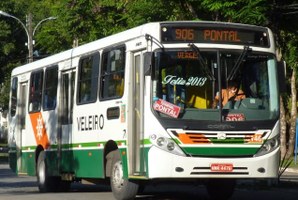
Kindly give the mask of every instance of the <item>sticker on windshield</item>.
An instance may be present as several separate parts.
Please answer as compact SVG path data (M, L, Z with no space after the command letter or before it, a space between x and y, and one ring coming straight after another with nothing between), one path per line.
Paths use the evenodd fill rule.
M154 110L158 111L169 116L176 118L178 118L179 114L181 108L180 107L173 104L164 100L160 99L156 100L153 106Z
M241 113L229 113L226 117L226 121L244 121L245 119L245 115Z
M200 87L204 86L207 80L207 77L190 77L186 79L185 79L182 77L180 77L172 75L167 75L162 82L162 84L178 85L185 86L196 86Z

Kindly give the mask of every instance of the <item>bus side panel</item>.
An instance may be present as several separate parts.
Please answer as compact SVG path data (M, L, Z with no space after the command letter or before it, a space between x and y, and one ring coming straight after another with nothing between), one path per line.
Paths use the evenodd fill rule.
M59 176L60 174L58 168L58 162L57 151L55 150L51 151L46 151L46 161L48 169L49 176L50 175L55 176Z
M76 177L99 178L103 178L104 176L104 169L103 162L104 164L103 155L103 149L89 149L85 150L76 150L72 153L74 153L74 158L73 162L75 170Z
M21 166L21 172L23 172L27 173L27 175L31 176L35 176L36 174L35 159L34 152L30 151L26 152L27 151L22 151L21 162L22 163Z

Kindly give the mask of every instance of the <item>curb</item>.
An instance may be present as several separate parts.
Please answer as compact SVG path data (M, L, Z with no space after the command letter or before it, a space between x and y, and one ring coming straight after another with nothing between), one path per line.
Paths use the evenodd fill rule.
M298 173L298 168L287 168L285 171L285 172L294 173Z

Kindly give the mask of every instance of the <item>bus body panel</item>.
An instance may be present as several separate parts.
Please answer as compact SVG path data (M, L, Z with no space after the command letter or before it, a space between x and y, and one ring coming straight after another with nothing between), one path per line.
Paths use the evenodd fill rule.
M276 176L278 172L278 166L271 163L279 162L280 156L279 149L277 149L267 155L258 157L248 158L209 158L183 157L170 154L159 149L153 146L149 151L148 156L149 170L148 174L149 178L166 178L170 177L174 178L219 178L217 177L226 178L277 178ZM212 165L221 165L227 167L220 170L220 169L212 171ZM230 167L232 166L233 170Z

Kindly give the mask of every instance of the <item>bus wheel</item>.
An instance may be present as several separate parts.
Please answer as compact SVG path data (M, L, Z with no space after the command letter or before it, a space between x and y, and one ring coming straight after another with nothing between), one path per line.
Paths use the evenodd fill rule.
M111 177L110 179L111 187L114 197L118 200L120 200L133 199L136 195L138 191L138 184L123 178L123 168L122 163L118 150L114 152L114 154L112 162Z
M39 153L37 164L37 177L38 187L40 192L49 192L53 191L54 185L55 185L54 178L49 176L48 176L47 172L47 168L45 160L45 152L43 151Z
M235 189L236 184L236 180L234 179L209 179L206 185L206 188L210 199L215 200L226 200L230 198L233 194Z

